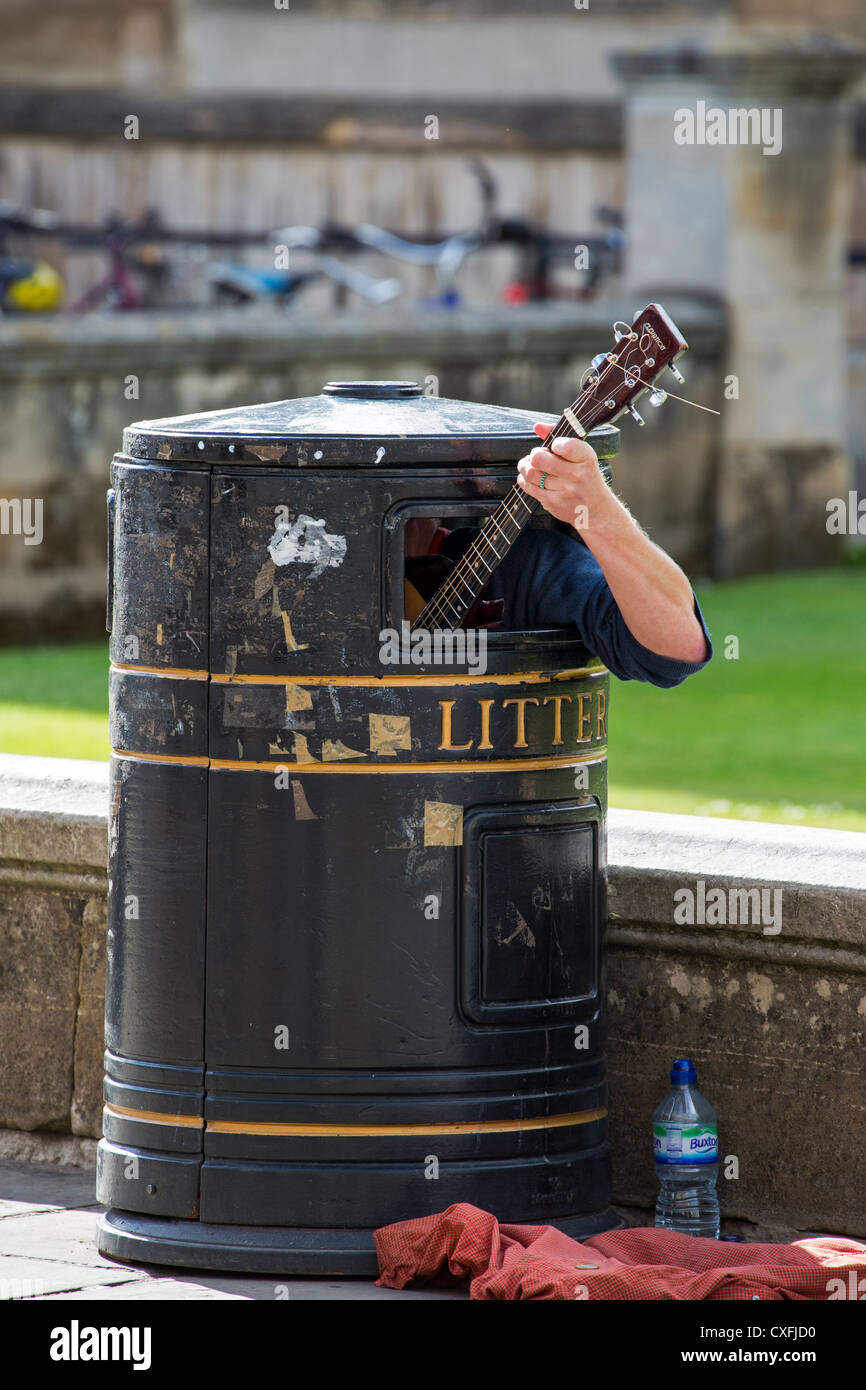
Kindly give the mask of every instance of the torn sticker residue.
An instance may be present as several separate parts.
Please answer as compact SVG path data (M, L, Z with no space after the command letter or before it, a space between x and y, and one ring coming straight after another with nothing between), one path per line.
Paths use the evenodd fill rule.
M508 903L506 909L506 924L509 929L509 935L503 935L503 923L497 923L495 930L495 938L498 945L508 946L515 940L532 949L536 948L536 938L528 923L513 903Z
M259 599L263 597L273 585L275 569L273 560L269 557L264 563L255 577L253 590L254 598Z
M318 818L309 805L304 789L300 782L292 779L291 784L294 802L295 819L300 820L313 820Z
M231 728L243 723L244 701L243 692L227 691L224 696L222 712L222 721L223 727Z
M400 751L411 751L411 729L409 716L371 714L369 716L369 740L370 750L384 756L393 755Z
M286 646L288 651L295 652L307 649L309 644L298 642L294 635L292 628L290 615L282 610L281 615L283 626Z
M297 762L314 762L318 761L310 751L307 736L296 732L293 734L295 758Z
M287 682L285 692L285 706L287 712L308 711L313 709L312 697L309 691L304 687Z
M396 819L388 818L383 824L386 848L393 849L402 849L411 851L422 845L421 826L409 815L399 815Z
M323 762L353 759L362 759L366 757L366 752L351 749L340 740L325 739L322 744L321 754Z
M324 519L317 519L301 514L292 523L280 522L268 544L268 550L275 565L302 564L311 565L310 578L317 578L329 567L335 568L341 566L346 554L347 544L344 536L326 533Z
M424 846L431 845L459 846L463 841L463 807L455 804L427 801L424 805Z
M287 445L283 443L269 445L259 443L257 444L247 444L246 451L249 455L264 462L271 461L282 461L287 449Z

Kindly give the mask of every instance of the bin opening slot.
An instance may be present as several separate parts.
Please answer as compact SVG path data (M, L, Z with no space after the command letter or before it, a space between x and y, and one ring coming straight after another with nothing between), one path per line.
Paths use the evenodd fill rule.
M388 567L401 575L399 598L403 601L397 619L414 621L424 606L448 579L498 503L492 500L455 506L453 502L423 503L401 508L394 541L396 563ZM503 595L509 592L504 570L494 574L479 596L480 604L471 610L472 626L489 626L491 630L514 631ZM573 536L573 532L542 511L531 523L532 528L545 531L562 530ZM444 617L441 626L448 625Z

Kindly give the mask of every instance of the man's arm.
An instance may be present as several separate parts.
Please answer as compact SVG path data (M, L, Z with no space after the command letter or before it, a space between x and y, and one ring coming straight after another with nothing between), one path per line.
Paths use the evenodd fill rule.
M554 440L551 449L536 448L518 464L518 484L556 518L574 526L597 560L624 621L635 640L655 654L686 663L702 662L707 655L706 639L694 611L694 598L690 583L678 565L649 538L604 481L594 450L585 442L571 437ZM535 430L543 439L549 432L548 425L535 425ZM544 489L538 486L546 473Z

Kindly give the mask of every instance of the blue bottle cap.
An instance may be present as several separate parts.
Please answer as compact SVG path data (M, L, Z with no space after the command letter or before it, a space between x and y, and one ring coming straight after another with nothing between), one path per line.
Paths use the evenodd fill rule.
M670 1075L670 1082L675 1085L687 1085L696 1084L697 1080L696 1070L692 1062L685 1058L675 1059Z

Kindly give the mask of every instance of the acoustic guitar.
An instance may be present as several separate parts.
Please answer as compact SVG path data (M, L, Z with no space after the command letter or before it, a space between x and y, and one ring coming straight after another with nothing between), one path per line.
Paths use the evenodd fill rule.
M457 562L440 555L417 557L405 561L405 615L413 631L494 625L501 616L503 600L484 600L480 597L494 572L541 505L515 484ZM668 394L655 384L664 371L669 370L678 382L685 380L674 364L689 346L662 306L653 302L634 316L631 326L620 320L613 324L614 344L611 350L596 355L584 374L579 396L562 414L545 438L545 445L562 436L585 438L591 429L615 420L628 410L639 425L645 424L636 408L636 400L648 391L650 405L661 406Z

